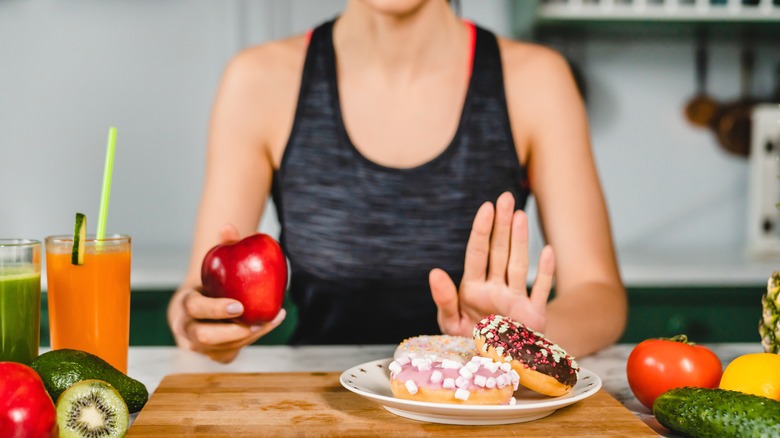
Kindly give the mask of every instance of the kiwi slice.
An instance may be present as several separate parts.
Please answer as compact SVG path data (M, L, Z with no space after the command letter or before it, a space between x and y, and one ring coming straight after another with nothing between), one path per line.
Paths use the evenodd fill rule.
M84 257L86 236L86 216L81 213L76 213L71 259L71 263L74 265L83 265L84 261Z
M56 409L60 438L94 438L123 437L127 431L129 423L129 415L127 406L117 391L107 382L100 380L83 380L71 386L63 392L57 400Z

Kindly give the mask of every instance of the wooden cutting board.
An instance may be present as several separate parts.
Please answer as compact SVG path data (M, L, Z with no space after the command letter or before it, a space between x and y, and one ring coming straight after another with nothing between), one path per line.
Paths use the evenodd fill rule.
M561 409L547 417L529 422L494 426L462 426L427 423L399 417L387 411L381 406L343 388L339 382L340 373L225 373L221 374L177 374L166 376L138 416L128 432L128 437L161 436L206 436L210 437L259 436L277 437L290 436L399 436L407 437L439 435L456 436L545 436L658 436L655 432L602 389L593 396Z

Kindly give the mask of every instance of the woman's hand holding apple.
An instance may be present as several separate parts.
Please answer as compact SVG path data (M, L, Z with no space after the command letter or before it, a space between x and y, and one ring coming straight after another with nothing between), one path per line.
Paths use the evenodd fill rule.
M169 320L178 345L203 354L218 362L228 363L235 359L242 348L254 342L280 325L287 313L281 307L287 280L287 265L282 254L280 263L278 254L266 253L268 242L264 239L250 239L265 242L259 247L240 243L238 232L235 227L227 225L220 232L220 244L213 248L204 260L204 283L213 287L207 291L199 286L184 287L176 294L169 307ZM263 265L264 271L259 273L255 270L253 279L234 275L236 266L251 256L257 256L250 262L256 265L264 260L270 260L270 264ZM260 291L250 290L249 286L260 283L268 285L267 277L272 277L270 287ZM213 264L223 275L206 268L209 263ZM238 255L233 247L245 252Z

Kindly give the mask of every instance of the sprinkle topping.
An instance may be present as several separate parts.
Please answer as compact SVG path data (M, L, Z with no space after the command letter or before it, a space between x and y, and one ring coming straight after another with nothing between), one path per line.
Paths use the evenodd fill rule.
M447 359L453 361L463 364L469 361L477 353L473 338L459 336L445 335L422 335L408 338L399 344L394 354L396 361L400 358L409 356L418 357L434 356L439 360Z
M522 362L524 366L552 376L561 383L572 386L576 383L579 366L572 356L568 355L561 347L545 338L544 335L531 329L526 326L511 319L500 315L491 315L477 323L474 329L474 337L482 336L485 340L483 351L487 352L488 347L493 347L498 355L507 363L514 359Z

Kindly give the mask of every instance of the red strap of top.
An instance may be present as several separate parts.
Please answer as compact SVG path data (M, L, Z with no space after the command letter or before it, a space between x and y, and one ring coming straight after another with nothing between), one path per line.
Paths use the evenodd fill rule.
M476 36L476 27L474 23L468 20L464 20L464 23L467 27L469 33L468 50L469 57L468 70L468 76L470 79L473 71L474 56L475 54Z

